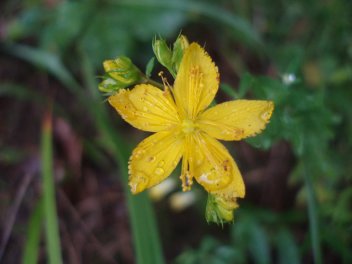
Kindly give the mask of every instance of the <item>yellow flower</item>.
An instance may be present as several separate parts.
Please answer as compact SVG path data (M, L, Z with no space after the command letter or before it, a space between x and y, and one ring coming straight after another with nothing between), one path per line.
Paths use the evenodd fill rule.
M273 103L269 101L249 100L238 100L222 103L207 109L217 93L219 85L219 76L218 69L209 56L197 43L192 43L185 50L173 87L166 84L163 91L149 84L136 85L132 90L122 89L108 99L110 104L116 109L123 119L135 127L142 130L156 133L143 140L134 150L129 160L129 183L132 193L136 194L159 183L169 176L182 158L181 178L183 191L190 190L194 179L211 194L231 208L237 207L236 198L245 196L245 187L239 169L228 151L217 139L229 141L238 140L255 135L263 130L270 119L273 109Z

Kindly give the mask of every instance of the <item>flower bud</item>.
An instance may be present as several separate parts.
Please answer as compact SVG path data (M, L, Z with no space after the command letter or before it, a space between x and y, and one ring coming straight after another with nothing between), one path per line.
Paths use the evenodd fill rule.
M237 201L228 200L223 197L210 194L209 193L206 208L206 212L205 216L207 221L210 222L214 222L218 224L220 223L229 222L233 221L233 210L239 206L236 202Z
M189 45L188 39L183 35L179 35L175 42L174 41L173 47L172 60L173 68L177 73L185 50Z
M113 79L108 77L109 78L104 79L100 84L99 82L98 88L101 92L105 92L108 93L116 91L121 88L124 88L120 86L119 86L116 80Z
M107 60L103 62L103 66L108 76L115 80L118 87L123 88L132 85L136 83L140 80L141 76L139 69L136 67L128 57L121 56L113 60ZM110 84L111 82L109 79L108 83Z
M163 39L157 39L155 38L152 44L153 50L156 57L159 62L164 66L169 69L171 69L172 63L172 52L168 46L167 45L165 40Z

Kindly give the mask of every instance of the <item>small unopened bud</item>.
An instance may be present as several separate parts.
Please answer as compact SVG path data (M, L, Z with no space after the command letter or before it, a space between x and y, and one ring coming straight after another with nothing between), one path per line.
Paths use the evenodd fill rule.
M233 221L233 210L239 206L236 202L237 201L229 200L228 200L220 196L209 194L207 203L206 208L206 214L205 214L207 222L214 222L218 224L222 224L225 222L229 222Z
M105 92L108 93L116 91L124 87L119 86L116 80L115 80L111 78L105 78L100 84L99 82L98 88L101 92Z
M136 83L140 80L141 76L139 69L136 67L128 57L121 56L113 60L107 60L103 62L103 65L104 69L108 75L110 77L116 81L117 86L121 87L119 88L124 88L128 86L132 85Z
M176 72L178 72L179 67L185 50L189 45L188 39L183 35L179 35L175 42L174 42L173 46L172 61L173 67Z
M157 39L155 38L152 44L153 50L156 57L159 62L164 66L169 69L171 69L172 65L172 52L164 39Z

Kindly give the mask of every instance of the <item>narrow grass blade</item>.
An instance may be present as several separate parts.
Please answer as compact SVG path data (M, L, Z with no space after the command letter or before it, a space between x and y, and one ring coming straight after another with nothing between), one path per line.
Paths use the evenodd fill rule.
M31 215L28 226L27 231L26 241L25 245L24 252L22 259L22 264L34 264L38 263L38 254L40 238L42 224L43 216L43 199L41 198L37 203Z
M310 230L309 228L311 239L312 247L314 259L314 264L319 264L323 263L322 260L321 250L320 243L319 226L317 210L317 206L315 196L315 192L313 187L312 180L307 170L307 166L305 166L304 176L305 184L307 192L308 208L309 224Z
M60 239L59 235L58 220L56 210L56 205L54 181L53 171L52 156L52 129L51 116L47 115L44 119L43 123L41 143L41 155L42 171L43 191L43 195L45 226L46 241L48 257L48 263L53 264L61 264L62 262Z

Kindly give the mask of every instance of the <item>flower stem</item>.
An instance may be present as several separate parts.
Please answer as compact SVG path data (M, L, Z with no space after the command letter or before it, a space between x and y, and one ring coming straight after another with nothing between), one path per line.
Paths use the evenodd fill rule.
M144 75L143 74L141 83L148 84L150 84L161 89L165 88L162 86L164 85L151 79Z
M305 185L307 189L308 209L310 232L312 247L313 254L314 258L314 263L319 264L323 263L322 262L321 249L320 245L319 226L318 218L317 213L317 207L314 188L312 182L312 180L307 170L307 168L305 164L304 166L304 173Z

